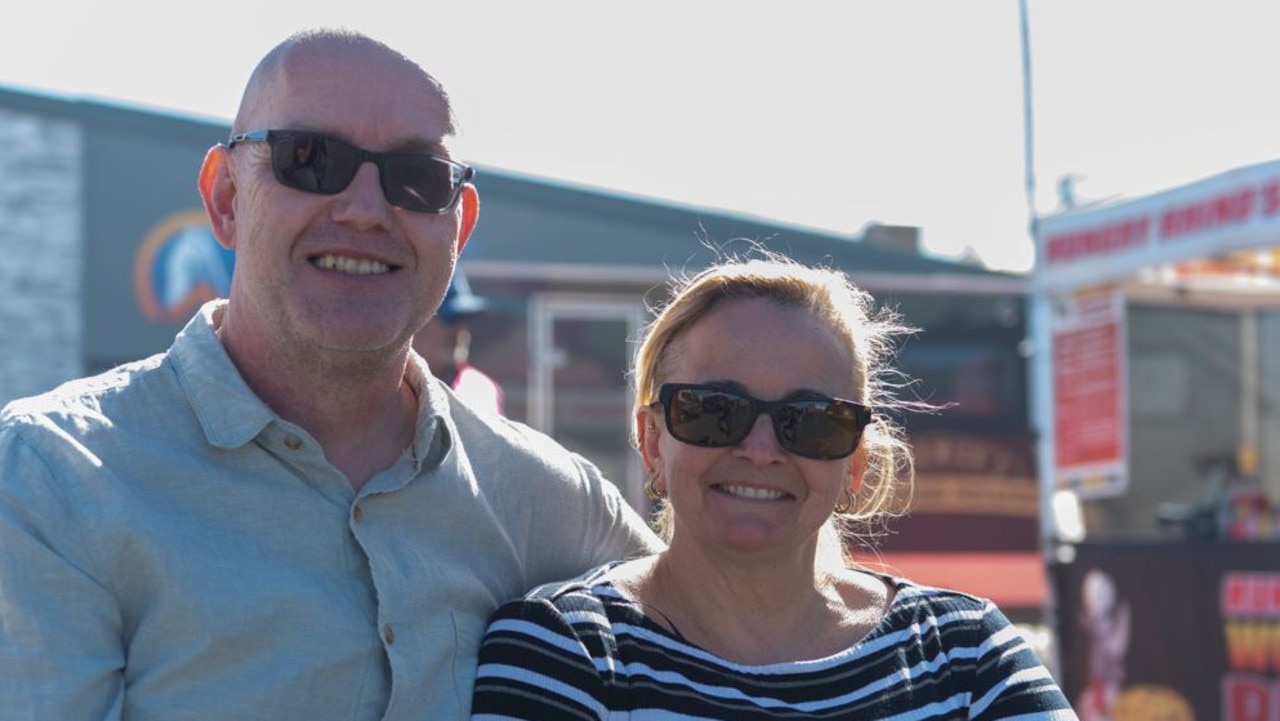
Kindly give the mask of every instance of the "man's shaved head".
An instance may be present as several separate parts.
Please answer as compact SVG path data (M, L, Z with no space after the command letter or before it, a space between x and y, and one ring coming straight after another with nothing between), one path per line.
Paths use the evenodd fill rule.
M456 134L456 122L450 99L442 84L414 61L388 45L361 33L347 29L320 28L301 31L284 40L267 53L253 71L246 86L233 126L233 134L256 129L258 122L254 117L269 101L275 84L287 78L294 67L302 63L342 62L344 57L363 55L383 55L407 66L433 89L443 103L446 122L444 137Z

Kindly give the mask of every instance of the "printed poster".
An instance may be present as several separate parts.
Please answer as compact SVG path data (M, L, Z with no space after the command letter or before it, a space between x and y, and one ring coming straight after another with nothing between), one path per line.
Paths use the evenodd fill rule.
M1054 482L1056 490L1071 490L1084 499L1118 496L1125 493L1128 487L1126 337L1124 321L1124 297L1117 289L1109 287L1055 297L1053 304L1052 352L1054 415Z

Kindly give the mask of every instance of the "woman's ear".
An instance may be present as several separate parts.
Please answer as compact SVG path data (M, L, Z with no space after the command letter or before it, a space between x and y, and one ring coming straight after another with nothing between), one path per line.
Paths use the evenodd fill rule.
M637 444L647 473L651 474L661 464L661 455L659 445L660 435L657 424L658 420L656 411L649 406L636 411Z
M225 145L219 144L212 147L207 153L198 175L198 188L214 235L221 246L233 251L236 246L234 201L236 189L229 171L227 149Z
M860 443L857 449L850 458L849 465L848 488L849 492L856 497L863 483L864 476L867 469L867 456L865 445Z

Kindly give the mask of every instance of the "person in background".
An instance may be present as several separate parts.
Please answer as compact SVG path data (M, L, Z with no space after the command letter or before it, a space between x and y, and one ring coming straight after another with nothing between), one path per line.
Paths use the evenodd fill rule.
M904 436L884 411L893 407L892 338L910 330L837 271L803 265L762 251L764 257L726 260L681 283L645 333L635 367L635 435L668 549L645 558L607 564L571 581L546 585L501 608L491 621L480 655L472 719L553 719L688 718L745 721L785 718L862 719L1075 719L1066 699L1032 649L991 601L864 570L847 562L841 535L882 517L899 483L911 482L911 456Z
M471 168L449 156L454 114L443 86L413 61L379 41L354 32L322 29L295 34L266 54L249 79L229 140L208 150L197 182L215 237L238 255L228 298L204 305L163 354L8 405L0 416L0 711L5 721L188 721L218 719L434 721L467 718L479 642L487 619L500 603L540 583L660 547L659 541L592 464L527 427L459 405L410 348L412 336L437 310L479 212Z
M415 335L412 346L426 360L431 372L453 390L457 396L477 410L500 415L504 414L504 397L502 388L495 380L468 362L471 340L469 321L489 308L487 301L473 293L465 276L459 268L454 274L444 298L434 318Z

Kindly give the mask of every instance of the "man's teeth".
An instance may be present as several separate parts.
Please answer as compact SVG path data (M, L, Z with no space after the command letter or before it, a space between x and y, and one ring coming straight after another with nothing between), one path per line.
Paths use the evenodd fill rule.
M324 255L316 258L312 261L315 266L324 269L336 270L340 272L359 275L378 274L389 272L390 266L381 262L364 259L356 259L342 256Z
M737 485L725 485L720 488L725 492L731 495L752 499L765 500L774 500L785 496L783 492L776 490Z

